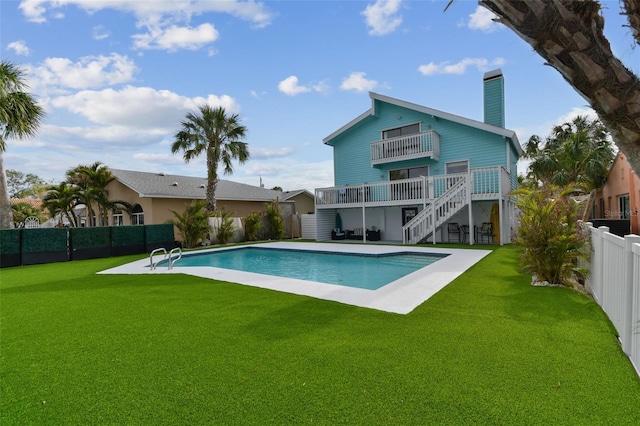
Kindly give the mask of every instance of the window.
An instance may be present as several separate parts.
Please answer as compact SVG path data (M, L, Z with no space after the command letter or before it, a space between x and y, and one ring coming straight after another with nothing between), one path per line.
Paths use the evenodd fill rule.
M415 134L420 132L420 123L410 125L396 128L382 131L382 139L387 139L406 135Z
M418 177L423 176L428 176L428 166L422 166L424 167L419 167L404 169L391 170L389 173L389 179L393 181L394 180L398 180Z
M629 194L627 194L619 197L619 218L622 219L630 219L630 207Z
M121 213L113 213L113 226L123 226L123 214Z
M445 174L450 174L467 173L469 170L469 162L467 161L457 161L455 162L450 162L445 164Z
M605 202L604 198L601 198L599 203L600 207L599 215L595 217L600 218L604 218L606 217L605 208Z
M132 212L132 225L144 225L144 214L142 208L139 204L136 204L133 209Z

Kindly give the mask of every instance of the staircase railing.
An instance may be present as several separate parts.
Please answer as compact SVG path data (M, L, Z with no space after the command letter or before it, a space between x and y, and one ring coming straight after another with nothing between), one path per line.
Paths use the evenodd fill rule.
M428 205L413 218L413 219L403 226L403 244L416 244L423 240L434 233L438 229L450 218L461 210L469 201L469 183L466 176L462 176L458 181L432 203Z

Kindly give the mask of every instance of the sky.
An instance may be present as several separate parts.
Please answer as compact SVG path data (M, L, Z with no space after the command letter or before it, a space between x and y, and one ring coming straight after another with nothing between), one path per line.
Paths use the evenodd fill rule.
M205 157L185 163L181 154L171 154L171 145L184 117L204 103L225 108L231 114L236 114L247 129L246 139L251 157L245 164L235 164L233 174L219 177L253 185L278 186L286 190L322 188L334 185L332 148L321 140L371 107L370 91L472 119L483 121L482 82L483 73L500 67L505 77L506 127L516 132L522 145L534 134L546 137L553 126L567 121L579 114L595 116L585 100L512 31L491 19L496 17L473 1L457 0L444 12L447 1L372 0L354 1L291 1L187 0L161 1L101 0L1 0L0 5L0 57L23 68L31 92L47 112L36 138L7 141L3 167L36 175L48 182L59 183L70 168L101 162L110 168L205 177ZM604 0L605 31L616 55L635 73L640 75L640 49L636 49L616 0ZM523 162L518 171L524 173L527 164Z

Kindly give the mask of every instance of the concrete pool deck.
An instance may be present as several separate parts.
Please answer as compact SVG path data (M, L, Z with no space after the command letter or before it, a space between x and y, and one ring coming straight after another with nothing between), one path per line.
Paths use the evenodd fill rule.
M179 267L179 260L171 271L166 267L159 267L153 270L149 268L149 258L144 259L99 272L101 274L185 274L301 295L399 314L407 314L435 294L492 251L486 250L464 249L454 249L429 247L374 245L366 245L327 243L270 242L254 245L264 248L329 251L339 253L381 254L403 252L445 254L449 255L434 263L407 275L376 290L370 290L269 275L211 267ZM200 251L198 253L228 250L230 246ZM161 255L154 258L160 261Z

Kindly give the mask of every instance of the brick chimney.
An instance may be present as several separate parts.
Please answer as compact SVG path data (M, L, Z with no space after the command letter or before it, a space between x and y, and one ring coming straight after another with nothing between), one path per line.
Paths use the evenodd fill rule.
M484 93L484 123L500 127L505 128L504 86L504 80L501 69L486 72L483 79Z

